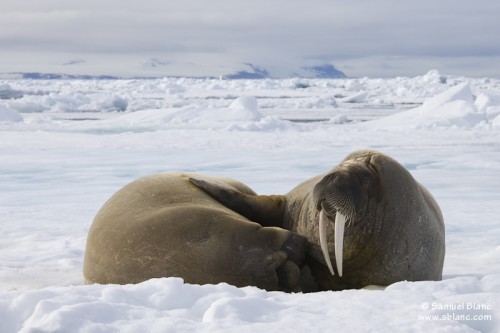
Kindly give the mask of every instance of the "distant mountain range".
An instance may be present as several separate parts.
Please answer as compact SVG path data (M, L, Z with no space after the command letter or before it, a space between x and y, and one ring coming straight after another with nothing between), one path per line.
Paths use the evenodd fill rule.
M313 78L321 78L325 79L330 78L346 78L346 75L341 71L337 69L332 65L328 64L324 64L326 65L322 65L307 67L303 67L303 70L311 74ZM307 77L307 74L303 74L301 75ZM301 76L300 73L299 76Z
M99 75L79 75L65 74L45 73L29 72L25 73L21 72L19 73L8 73L15 75L19 78L26 79L54 80L74 79L85 80L92 80L96 79L99 80L111 80L120 79L122 78L117 76Z
M248 63L244 65L248 66L250 70L239 71L235 73L231 74L224 75L223 77L227 79L261 79L270 78L270 73L265 69L261 67Z
M328 64L315 66L307 67L303 67L299 70L291 73L288 77L311 78L321 78L325 79L334 78L345 78L346 76L344 73L338 70L332 65ZM273 75L267 70L259 66L254 65L249 63L245 63L249 68L249 70L239 71L235 73L226 75L222 77L229 79L258 79L273 78Z
M105 75L88 75L45 73L33 72L18 72L14 73L8 73L0 74L0 77L5 76L26 79L57 80L71 79L88 80L110 80L121 79L124 77ZM346 76L343 72L335 68L333 65L327 64L308 67L303 67L296 71L291 72L287 77L291 78L295 77L300 78L320 78L324 79L339 78L345 78ZM229 74L223 75L220 78L229 79L257 79L276 78L269 70L253 64L245 63L249 70L244 70ZM158 77L148 76L143 77L133 77L137 79L152 79Z

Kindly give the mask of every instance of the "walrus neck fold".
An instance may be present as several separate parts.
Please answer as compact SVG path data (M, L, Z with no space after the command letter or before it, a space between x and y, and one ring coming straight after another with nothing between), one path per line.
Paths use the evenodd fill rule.
M253 195L247 194L212 183L189 177L189 181L226 207L239 214L265 227L283 227L285 215L286 197L279 195Z

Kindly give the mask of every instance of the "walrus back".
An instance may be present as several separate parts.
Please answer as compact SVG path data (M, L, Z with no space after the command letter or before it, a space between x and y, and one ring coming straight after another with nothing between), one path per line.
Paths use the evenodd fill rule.
M279 249L292 233L288 231L275 228L263 228L222 205L189 181L190 176L206 180L250 194L255 193L243 184L229 179L186 173L168 173L144 177L127 185L114 194L104 205L97 214L89 231L85 254L83 272L86 283L117 284L138 283L152 278L167 277L182 277L186 282L200 284L225 282L239 286L253 285L270 290L278 289L277 267L287 260L287 255Z

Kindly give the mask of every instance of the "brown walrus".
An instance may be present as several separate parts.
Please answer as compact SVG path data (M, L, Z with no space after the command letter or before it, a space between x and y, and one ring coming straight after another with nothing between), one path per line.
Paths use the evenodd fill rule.
M271 227L262 227L221 204L190 182L189 178L194 178L246 195L256 194L244 184L227 178L213 177L190 173L163 173L142 178L132 182L115 193L98 212L89 231L85 253L83 271L86 283L117 284L138 283L152 278L167 277L182 277L187 283L205 284L225 282L237 286L255 286L269 290L300 291L306 274L300 273L300 267L304 259L307 240L286 229Z
M406 169L390 157L375 151L358 151L349 155L331 171L303 182L285 195L258 196L231 189L199 179L190 180L227 207L260 224L282 228L306 237L309 242L306 259L306 264L311 270L320 290L337 290L377 285L385 286L400 281L441 280L445 251L445 229L442 214L438 205L430 193L412 177ZM335 263L330 262L330 255L335 256ZM333 223L336 228L327 228Z

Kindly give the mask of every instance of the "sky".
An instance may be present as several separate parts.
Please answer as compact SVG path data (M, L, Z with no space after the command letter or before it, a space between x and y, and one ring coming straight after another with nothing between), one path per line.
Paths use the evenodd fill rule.
M230 0L197 1L193 0L85 0L2 0L0 4L0 73L31 72L128 76L163 76L167 75L216 76L247 69L249 63L265 68L275 77L285 77L305 66L331 64L350 77L386 77L422 75L433 68L444 74L478 77L500 77L500 0L412 0L353 0L349 1L331 0L254 0L250 1Z

